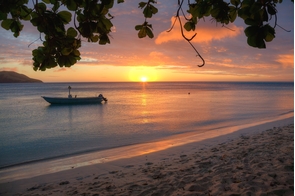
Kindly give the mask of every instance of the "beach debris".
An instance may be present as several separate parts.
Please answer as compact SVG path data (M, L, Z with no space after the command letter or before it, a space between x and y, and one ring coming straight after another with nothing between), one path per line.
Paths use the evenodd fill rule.
M241 139L249 139L250 137L249 136L241 135Z
M59 185L65 185L69 184L69 181L62 181L64 182L60 182Z
M110 171L109 174L115 174L119 172L120 171L116 170L114 171Z
M199 185L192 185L187 189L192 192L198 191L196 192L202 192L206 191L206 187Z
M128 165L124 166L124 168L131 168L135 166L133 165Z
M275 173L269 173L268 176L275 178L277 177L277 174Z
M37 189L40 189L41 187L41 185L36 185L32 187L27 189L27 191L33 191Z
M243 166L237 166L236 169L241 170L243 170Z
M218 152L220 150L217 148L213 148L212 147L211 152Z

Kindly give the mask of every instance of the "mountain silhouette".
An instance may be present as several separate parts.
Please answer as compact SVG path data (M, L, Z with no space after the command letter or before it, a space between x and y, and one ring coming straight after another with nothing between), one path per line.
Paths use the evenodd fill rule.
M0 83L42 83L42 81L37 79L30 78L27 76L23 74L21 74L11 71L0 71Z

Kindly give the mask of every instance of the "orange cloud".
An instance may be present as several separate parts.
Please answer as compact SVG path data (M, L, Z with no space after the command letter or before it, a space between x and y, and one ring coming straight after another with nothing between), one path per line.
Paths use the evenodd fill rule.
M197 30L188 32L184 29L184 32L187 38L191 38L196 32L197 34L195 37L192 41L195 42L209 42L213 40L220 40L229 37L234 37L238 35L242 32L242 28L238 27L233 24L228 25L227 28L218 27L215 23L214 23L199 21L200 22L196 25L196 29ZM171 41L181 41L184 39L181 34L181 29L178 20L175 24L174 28L169 32L165 31L160 33L155 41L156 44L160 44ZM175 17L171 17L171 24L173 24ZM186 24L183 18L184 17L181 17L182 21L182 25Z
M278 62L284 66L282 67L292 67L290 68L294 67L294 55L292 54L280 54L282 55L278 55L277 62Z
M67 68L63 67L62 68L58 68L53 70L53 72L63 72L71 70L71 68Z
M222 60L224 63L232 63L232 59L226 58Z
M164 64L171 63L172 60L166 55L160 52L155 51L152 51L151 53L150 51L149 58L150 56L149 60L150 58L149 62L151 62L155 65L159 65Z

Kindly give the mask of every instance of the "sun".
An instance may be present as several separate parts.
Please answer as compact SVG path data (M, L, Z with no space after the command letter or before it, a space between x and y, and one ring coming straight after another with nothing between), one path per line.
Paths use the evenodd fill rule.
M152 82L157 80L157 72L156 68L152 67L144 66L135 66L137 67L132 67L129 72L129 77L130 81L139 82Z
M143 76L140 78L141 82L147 82L148 80L146 76Z

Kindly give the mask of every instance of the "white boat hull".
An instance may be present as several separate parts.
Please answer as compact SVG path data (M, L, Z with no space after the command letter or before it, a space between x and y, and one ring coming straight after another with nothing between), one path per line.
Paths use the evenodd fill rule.
M71 98L53 97L48 97L42 96L42 98L46 101L51 104L95 104L102 103L102 101L106 101L106 99L102 97L89 97Z

